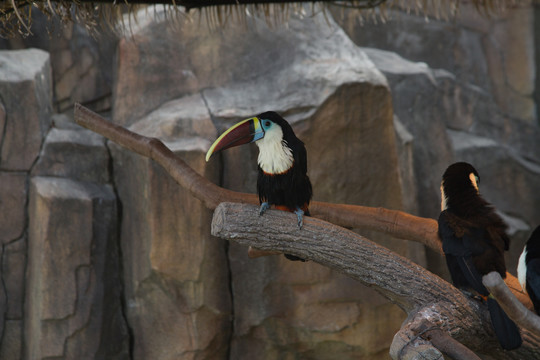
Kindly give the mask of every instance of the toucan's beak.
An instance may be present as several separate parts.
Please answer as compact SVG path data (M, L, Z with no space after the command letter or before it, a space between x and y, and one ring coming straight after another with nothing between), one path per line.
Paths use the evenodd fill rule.
M225 149L256 141L264 137L264 131L261 126L260 120L256 117L254 117L242 121L234 125L224 132L211 146L206 155L206 161L208 161L213 154Z

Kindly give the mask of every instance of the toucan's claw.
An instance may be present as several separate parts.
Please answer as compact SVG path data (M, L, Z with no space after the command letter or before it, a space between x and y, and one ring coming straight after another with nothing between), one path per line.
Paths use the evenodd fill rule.
M303 223L303 219L304 211L297 207L298 208L295 211L296 216L297 214L298 224L299 229L302 229Z
M263 215L265 211L269 209L270 207L269 203L267 202L263 202L260 207L259 214L259 216Z

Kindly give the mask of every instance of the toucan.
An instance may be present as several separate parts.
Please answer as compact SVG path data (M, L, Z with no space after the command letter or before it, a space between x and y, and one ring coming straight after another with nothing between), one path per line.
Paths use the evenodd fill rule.
M307 153L304 143L298 139L289 123L277 113L272 111L268 111L237 123L224 132L212 145L205 156L207 162L214 153L233 147L253 142L259 147L257 189L260 205L259 215L261 215L272 206L278 209L293 212L297 215L298 228L302 228L304 215L309 216L309 204L312 197L312 186L307 173ZM292 260L303 260L291 255L285 253L286 257Z
M527 242L522 253L519 258L517 272L519 281L522 287L528 294L533 304L536 313L540 316L540 225L533 232Z
M486 301L495 333L502 348L506 350L516 349L523 343L519 330L515 324L507 315L485 287L482 282L482 277L493 271L498 272L502 278L506 278L506 269L504 257L504 252L509 249L510 240L506 232L507 226L492 206L479 195L479 174L471 164L464 162L458 162L449 166L442 176L441 191L441 212L438 220L439 234L441 239L446 260L453 284L460 289L468 291L472 290L477 293Z

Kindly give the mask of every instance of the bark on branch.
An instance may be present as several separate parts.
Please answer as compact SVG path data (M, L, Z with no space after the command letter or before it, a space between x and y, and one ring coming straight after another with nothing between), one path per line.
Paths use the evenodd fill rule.
M322 220L306 217L302 230L297 227L294 214L272 210L267 212L262 216L258 216L258 206L245 205L234 203L223 203L216 208L212 223L212 234L248 246L253 246L259 249L284 252L311 260L343 273L374 289L403 309L410 316L406 326L415 339L419 336L425 335L425 339L429 339L426 329L433 332L431 341L449 347L448 338L445 343L444 336L436 338L438 328L457 341L473 351L489 355L496 359L517 359L540 358L540 338L524 329L523 333L524 343L521 348L510 352L502 350L495 338L486 308L479 300L467 296L447 282L407 259L353 232ZM467 352L463 347L454 353L463 358Z
M492 295L499 303L504 310L519 326L527 329L538 336L540 336L540 317L528 309L514 296L501 277L499 273L495 272L491 272L483 277L483 283Z

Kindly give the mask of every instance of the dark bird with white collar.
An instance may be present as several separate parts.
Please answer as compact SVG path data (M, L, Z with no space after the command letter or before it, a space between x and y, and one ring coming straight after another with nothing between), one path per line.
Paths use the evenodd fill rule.
M526 291L532 302L536 313L540 316L540 225L533 232L526 244L522 253L519 258L517 272L519 281L524 291Z
M487 303L494 330L501 346L507 350L517 349L523 342L516 324L506 314L482 283L482 277L492 271L498 272L502 278L506 278L506 269L504 257L504 251L508 251L510 239L506 233L507 226L495 211L492 205L486 201L480 196L478 186L480 180L477 170L471 165L464 162L459 162L449 166L443 175L441 186L441 213L438 221L439 229L439 235L442 241L448 268L453 282L456 287L477 292Z
M260 216L273 205L276 209L294 212L297 216L299 229L303 224L303 215L309 216L309 203L312 197L312 186L307 173L307 153L303 142L296 137L290 124L278 114L272 111L268 111L242 121L234 125L223 133L211 146L206 155L206 162L215 153L234 146L255 142L259 149L257 190L261 206L259 212ZM290 260L299 260L295 256L285 254Z

